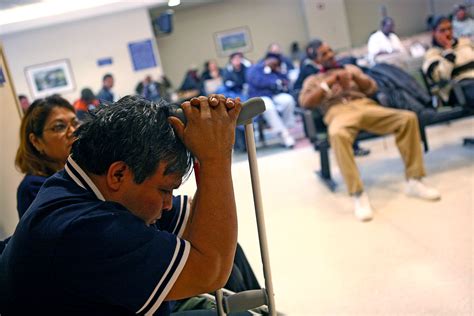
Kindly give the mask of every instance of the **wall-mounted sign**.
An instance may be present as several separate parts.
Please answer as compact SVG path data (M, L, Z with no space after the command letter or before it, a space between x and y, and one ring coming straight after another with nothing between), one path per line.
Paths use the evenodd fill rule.
M149 68L153 68L157 66L156 59L154 54L152 40L147 40L136 42L132 42L128 44L129 50L131 57L134 69L136 71Z
M3 69L0 65L0 85L1 85L5 84L6 80L3 70Z
M101 58L97 60L97 66L100 67L113 64L113 59L110 57L106 57L108 58Z

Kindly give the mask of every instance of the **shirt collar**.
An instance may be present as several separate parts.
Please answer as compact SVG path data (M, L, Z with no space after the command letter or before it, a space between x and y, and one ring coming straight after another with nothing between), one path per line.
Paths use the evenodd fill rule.
M327 68L326 68L322 66L321 67L321 72L326 72L330 70L337 69L343 69L344 67L344 66L340 64L340 63L336 61L331 67Z
M73 180L76 184L84 189L88 190L95 194L98 199L105 202L105 198L97 187L93 182L77 163L73 160L71 156L69 156L65 166L65 170L67 173Z

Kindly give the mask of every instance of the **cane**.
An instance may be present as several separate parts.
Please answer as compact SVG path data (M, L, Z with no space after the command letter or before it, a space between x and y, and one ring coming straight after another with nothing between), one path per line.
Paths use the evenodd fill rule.
M258 290L250 290L237 293L224 297L222 290L217 290L215 294L217 305L218 316L225 316L227 313L245 311L267 304L270 316L275 316L276 312L268 248L260 187L253 127L253 118L265 111L265 104L261 98L251 98L242 104L242 109L237 120L237 125L244 125L245 129L245 134L249 163L256 216L262 262L265 281L265 288ZM186 125L186 118L181 108L177 108L171 115L178 117ZM199 163L194 163L194 171L197 184L199 181Z

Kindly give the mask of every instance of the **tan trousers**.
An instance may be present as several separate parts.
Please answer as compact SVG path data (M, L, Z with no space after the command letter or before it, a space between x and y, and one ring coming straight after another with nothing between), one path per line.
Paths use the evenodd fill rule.
M359 131L363 130L380 135L394 133L396 138L396 143L402 157L405 167L405 176L408 178L420 178L425 176L425 172L422 154L418 121L416 114L410 111L386 108L379 105L371 99L364 98L351 101L345 103L332 106L324 117L324 121L328 126L329 139L348 190L349 194L355 194L363 191L363 185L355 161L352 145Z

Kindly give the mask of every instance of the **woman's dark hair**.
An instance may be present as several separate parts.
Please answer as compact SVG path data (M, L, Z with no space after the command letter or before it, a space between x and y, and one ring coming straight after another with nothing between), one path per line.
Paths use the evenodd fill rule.
M103 105L92 115L90 120L81 125L76 131L77 138L72 147L72 157L83 169L97 175L102 175L106 174L111 164L118 161L122 161L126 163L134 175L134 181L139 184L155 173L160 162L167 163L165 174L180 174L184 177L189 175L193 161L191 155L174 131L167 119L170 115L171 105L162 100L159 104L151 102L139 96L126 96L110 106Z
M434 16L431 18L430 25L430 29L433 31L435 31L440 24L444 21L446 21L451 22L451 21L448 17L443 15L438 15L440 16Z
M53 108L58 107L67 109L74 113L75 111L71 104L67 100L55 95L45 98L35 100L28 109L22 119L20 130L20 143L16 155L15 164L20 171L25 174L44 176L49 176L55 173L57 163L38 151L30 141L30 134L33 134L40 139L43 135L45 124Z
M93 92L90 88L85 88L81 90L81 99L85 101L87 103L92 103L96 98L96 97Z

